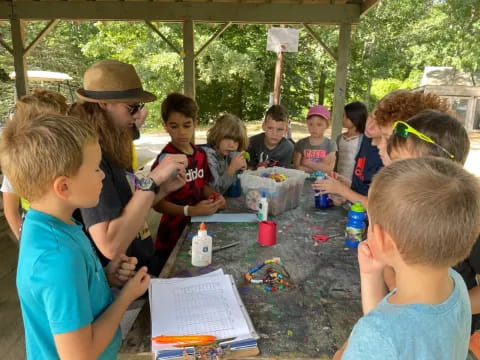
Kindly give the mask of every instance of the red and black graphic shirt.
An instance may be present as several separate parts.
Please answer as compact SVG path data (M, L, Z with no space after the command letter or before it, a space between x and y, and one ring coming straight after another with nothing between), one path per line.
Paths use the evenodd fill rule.
M188 205L196 205L199 201L203 200L203 187L208 184L211 179L206 153L201 148L191 144L194 151L191 155L186 154L188 161L188 166L186 170L186 184L178 190L166 196L164 199L174 204L183 206ZM163 214L159 226L156 238L155 245L156 249L169 252L173 249L183 230L190 220L190 217L180 216L175 216L167 214ZM170 143L160 153L152 166L152 170L157 166L165 154L184 154Z

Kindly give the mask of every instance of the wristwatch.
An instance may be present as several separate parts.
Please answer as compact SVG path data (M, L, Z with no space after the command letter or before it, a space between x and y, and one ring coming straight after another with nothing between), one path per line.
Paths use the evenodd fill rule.
M159 187L151 177L149 177L139 178L137 184L139 189L143 191L151 191L155 193L156 195L157 191L158 193Z

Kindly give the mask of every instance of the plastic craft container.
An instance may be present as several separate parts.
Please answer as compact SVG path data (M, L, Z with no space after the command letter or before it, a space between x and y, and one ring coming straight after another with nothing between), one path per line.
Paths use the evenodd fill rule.
M268 202L269 214L275 216L280 214L287 210L298 207L305 180L309 176L303 171L278 167L272 167L270 168L262 168L255 170L248 170L239 175L240 180L247 207L252 210L257 211L259 202L263 192L265 192ZM274 173L285 175L287 179L281 182L277 182L272 179L261 175Z

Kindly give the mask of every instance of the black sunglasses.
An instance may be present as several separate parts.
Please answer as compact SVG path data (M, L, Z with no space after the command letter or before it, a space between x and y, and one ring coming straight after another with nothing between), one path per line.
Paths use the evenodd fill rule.
M135 114L139 111L142 110L145 104L143 103L137 103L139 104L127 105L127 106L129 110L130 115L134 115Z

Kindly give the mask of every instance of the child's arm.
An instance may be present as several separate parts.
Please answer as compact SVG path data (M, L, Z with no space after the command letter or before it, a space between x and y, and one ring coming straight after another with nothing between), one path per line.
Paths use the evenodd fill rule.
M359 201L360 201L366 209L368 206L368 197L360 194L354 191L350 188L345 185L341 182L327 175L327 179L323 180L319 180L312 184L313 189L323 191L330 194L337 194L341 196L349 201L353 203Z
M480 312L480 286L472 287L469 291L469 295L471 304L472 314L479 314Z
M225 200L221 195L218 200L214 200L210 199L202 200L195 205L188 206L187 215L190 216L206 216L214 214L220 207ZM184 216L184 206L175 204L165 199L162 199L154 205L154 209L159 212L175 216ZM209 188L211 190L210 195L216 193Z
M358 258L360 270L361 286L362 307L364 315L365 315L378 305L378 304L385 296L387 292L383 276L383 272L385 265L374 258L369 246L368 239L359 244L358 253Z
M314 170L314 171L319 170L325 173L329 173L334 170L333 169L335 165L336 158L336 154L335 152L331 152L324 158L317 162L304 158L302 161L302 165L303 165L310 168Z
M79 360L85 360L96 359L103 352L110 342L117 330L124 313L131 302L142 294L147 290L150 280L146 267L142 267L137 273L124 287L114 302L93 322L77 330L65 333L58 334L54 334L54 340L60 359Z
M293 167L298 170L302 170L306 172L312 172L313 170L313 169L307 166L302 165L302 155L300 152L294 151L293 158Z
M18 241L20 235L20 230L22 222L22 219L19 208L20 204L20 197L15 193L7 192L3 192L3 204L5 217L8 223L11 230L14 234Z

